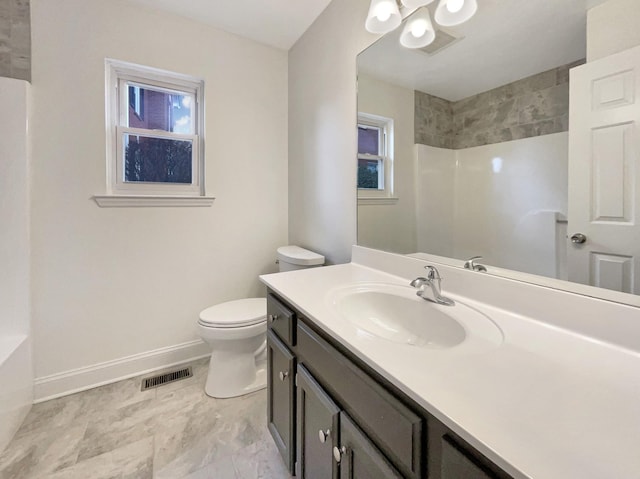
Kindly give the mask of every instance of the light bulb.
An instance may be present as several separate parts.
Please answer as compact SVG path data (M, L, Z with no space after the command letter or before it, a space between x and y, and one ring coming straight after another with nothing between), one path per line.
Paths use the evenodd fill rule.
M452 13L456 13L460 11L463 8L465 0L449 0L446 5L447 10Z
M397 5L396 0L371 0L371 3L365 24L365 28L372 33L387 33L395 29L401 24L402 19Z
M429 9L422 7L409 17L400 36L400 44L407 48L422 48L428 45L434 41L436 34L431 21Z
M426 33L428 26L427 22L423 20L417 20L412 23L411 28L411 33L415 38L419 38L421 37Z
M378 20L382 22L386 22L391 17L392 13L393 13L392 8L389 3L382 3L384 4L380 4L377 10L375 15Z

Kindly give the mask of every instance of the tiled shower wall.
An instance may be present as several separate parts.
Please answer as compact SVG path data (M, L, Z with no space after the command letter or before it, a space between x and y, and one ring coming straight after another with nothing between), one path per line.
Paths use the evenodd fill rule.
M569 88L569 69L585 62L582 60L547 71L526 78L456 102L452 102L415 90L415 143L450 149L460 149L491 144L561 132L568 130Z
M0 0L0 77L6 77L31 81L31 51L30 28L30 0Z

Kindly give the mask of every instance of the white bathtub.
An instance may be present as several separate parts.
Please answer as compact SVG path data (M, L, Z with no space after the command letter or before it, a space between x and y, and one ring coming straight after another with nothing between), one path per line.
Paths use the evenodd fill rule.
M26 81L0 77L0 130L4 133L0 145L0 219L0 262L2 266L0 274L0 453L5 448L28 412L33 400L33 366L31 352L30 327L30 258L29 135L28 128L29 122L30 84Z
M33 400L33 375L31 358L30 343L27 335L10 335L0 337L0 453L4 449L20 426L31 407Z

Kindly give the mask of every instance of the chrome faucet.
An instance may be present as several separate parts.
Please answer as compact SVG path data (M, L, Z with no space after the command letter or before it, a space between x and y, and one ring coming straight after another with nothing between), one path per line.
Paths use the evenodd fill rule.
M428 265L424 267L427 271L427 276L414 279L410 284L413 287L418 288L417 295L424 299L435 303L449 306L453 306L455 302L449 298L442 296L441 291L441 277L437 269L433 266Z
M487 272L487 268L483 265L479 264L476 264L475 261L476 260L482 259L482 256L476 256L469 258L464 264L464 268L479 272Z

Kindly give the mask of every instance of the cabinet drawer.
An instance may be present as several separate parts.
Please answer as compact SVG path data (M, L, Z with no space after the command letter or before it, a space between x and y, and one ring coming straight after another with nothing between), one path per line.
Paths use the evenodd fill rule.
M275 296L272 294L268 294L267 299L267 319L268 329L276 333L280 339L284 341L288 346L295 346L295 313L284 304Z
M305 365L338 403L405 476L418 479L423 476L422 450L424 433L424 421L342 354L330 345L303 322L298 321L296 334L299 354L298 360Z

